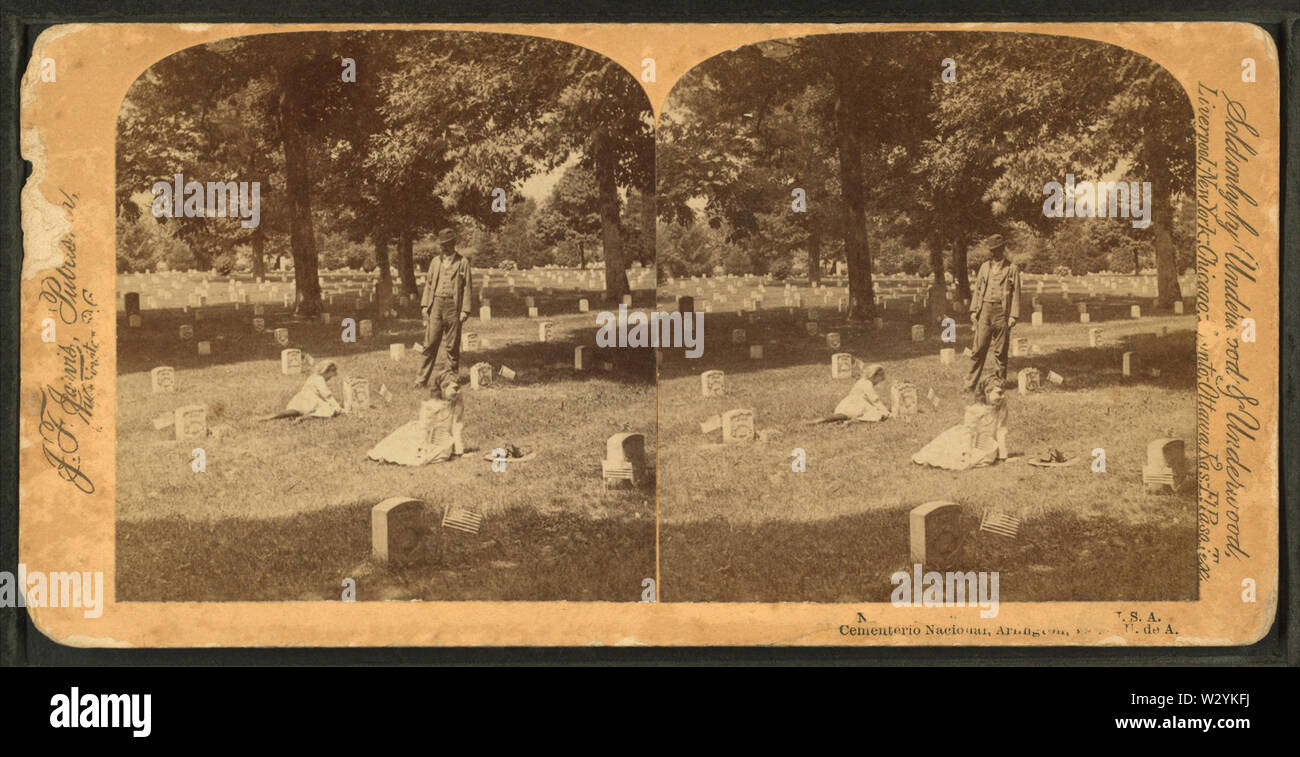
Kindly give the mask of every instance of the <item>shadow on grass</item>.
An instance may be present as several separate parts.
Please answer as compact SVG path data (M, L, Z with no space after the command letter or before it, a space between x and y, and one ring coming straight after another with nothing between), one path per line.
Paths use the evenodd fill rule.
M117 524L117 601L312 601L341 599L344 578L355 578L357 601L384 599L542 601L640 601L641 581L655 575L655 526L653 518L618 516L594 519L582 513L540 513L527 506L485 516L478 535L438 528L436 549L410 565L388 569L370 562L371 502L274 519L233 518L204 522L175 517ZM425 521L437 524L440 515L430 506Z
M721 519L661 526L661 602L888 602L893 588L890 577L899 570L911 572L907 509L889 509L812 522L731 523ZM967 537L948 564L926 567L939 570L1000 572L1000 601L1194 601L1198 596L1195 527L1191 521L1173 526L1129 525L1107 518L1081 519L1067 512L1023 523L1016 541L978 531L978 515L964 511L962 526Z

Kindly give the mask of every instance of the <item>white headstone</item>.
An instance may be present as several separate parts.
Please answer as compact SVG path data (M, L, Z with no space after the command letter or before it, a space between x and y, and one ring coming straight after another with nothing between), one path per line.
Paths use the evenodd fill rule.
M726 383L724 371L719 370L711 370L701 373L701 392L703 397L725 396L726 391Z
M394 497L385 500L373 507L371 513L372 539L372 556L377 562L399 564L410 562L418 556L421 539L425 531L423 523L423 502L405 497Z
M852 379L853 356L849 353L842 352L833 354L831 358L831 371L833 379Z
M471 386L472 389L485 389L491 387L493 380L493 370L491 364L486 362L481 362L473 365L470 370Z
M549 342L552 336L554 323L550 321L543 321L538 324L538 341L543 342Z
M194 334L194 327L189 324L182 324L179 328L179 338L183 340L193 339Z
M403 359L405 351L405 345L402 343L392 343L390 346L390 359L393 361L400 361Z
M208 341L201 341L197 343L198 355L211 355L211 343Z
M1088 330L1088 339L1089 347L1095 348L1101 346L1102 334L1102 329L1098 328L1093 328Z
M281 351L281 372L285 375L301 374L303 361L301 350L296 348L289 348Z
M1039 370L1031 367L1023 369L1017 374L1018 380L1018 387L1020 394L1026 394L1040 389L1041 375Z
M942 348L940 351L940 355L941 365L949 365L954 363L956 358L956 352L955 348Z
M750 345L749 353L751 359L760 360L763 358L764 354L763 349L763 345Z
M900 419L909 419L915 417L918 412L918 402L917 391L914 385L906 382L895 383L891 388L892 417Z
M169 366L160 366L151 370L151 383L152 393L169 393L175 391L175 372L173 367Z
M935 501L918 506L909 512L909 533L910 561L916 565L938 567L952 557L963 541L961 526L960 506L954 502Z
M722 414L723 442L728 443L751 441L755 438L754 419L753 411L748 409L733 409Z
M204 405L197 404L184 406L175 410L174 418L175 440L180 441L192 441L202 439L206 434L206 409Z
M361 412L369 408L370 402L370 391L368 379L356 377L350 377L343 382L344 401L343 406L346 412Z

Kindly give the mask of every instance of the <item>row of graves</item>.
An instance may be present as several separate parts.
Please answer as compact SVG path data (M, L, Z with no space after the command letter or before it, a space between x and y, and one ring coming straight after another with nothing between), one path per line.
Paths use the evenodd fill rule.
M977 519L964 517L962 504L950 501L933 501L919 505L908 512L910 565L941 570L952 565L964 543L968 543L972 535L1002 543L1015 542L1023 522L1014 512L999 506L985 509ZM1194 487L1195 483L1190 477L1184 440L1158 437L1147 444L1147 459L1142 468L1142 484L1146 492L1156 494L1177 494Z
M676 293L676 309L686 314L697 309L706 314L727 314L725 320L741 319L740 328L729 328L729 344L747 350L750 360L768 360L762 334L775 328L789 333L792 328L811 342L825 340L828 349L839 350L842 332L847 336L862 327L844 322L848 304L848 288L833 284L799 287L789 282L778 285L753 275L676 280L662 290ZM1047 324L1090 323L1107 320L1136 322L1155 311L1155 277L1109 276L1064 277L1047 275L1030 277L1024 285L1027 302L1021 306L1029 315L1016 330L1029 336L1014 336L1010 349L1012 358L1042 354L1039 328ZM873 339L895 337L921 343L937 337L944 344L956 343L957 327L969 327L967 301L957 299L955 287L948 287L940 304L928 278L882 277L875 283L877 316L872 321ZM1185 314L1187 298L1194 297L1195 278L1180 280L1184 298L1173 302L1174 316ZM1086 331L1087 347L1102 347L1104 330L1096 326ZM1141 340L1154 334L1133 334L1133 327L1126 325L1115 327L1115 337ZM1130 377L1136 370L1136 350L1124 354L1123 374ZM939 349L939 360L947 366L956 360L956 348L944 346ZM929 317L930 312L943 315L939 320ZM1168 325L1162 325L1160 335L1168 333Z
M438 555L454 540L480 534L485 514L481 505L471 502L452 501L440 506L408 495L386 498L371 509L371 559L376 565L389 566L409 565ZM653 470L646 453L644 434L623 431L607 439L605 456L601 459L602 476L606 489L628 489L645 487L653 482Z

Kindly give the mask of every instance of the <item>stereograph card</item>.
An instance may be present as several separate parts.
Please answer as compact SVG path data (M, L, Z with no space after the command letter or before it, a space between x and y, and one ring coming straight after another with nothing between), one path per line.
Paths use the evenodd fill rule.
M83 647L595 645L1227 646L1253 644L1273 627L1278 597L1280 63L1269 35L1246 23L1029 24L102 24L56 26L40 35L22 83L23 223L19 591L36 626L57 643Z

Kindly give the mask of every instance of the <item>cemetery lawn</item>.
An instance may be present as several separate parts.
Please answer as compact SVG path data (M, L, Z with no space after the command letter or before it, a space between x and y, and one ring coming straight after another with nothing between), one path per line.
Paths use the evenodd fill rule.
M290 318L278 307L267 307L267 328L288 327L293 348L340 363L340 378L331 385L338 397L343 376L368 378L374 407L369 412L327 420L258 422L257 418L281 410L306 377L280 375L279 349L270 333L252 333L250 306L216 305L196 325L196 340L212 340L212 356L199 357L192 342L177 341L177 326L192 321L178 310L145 312L145 328L129 330L122 315L118 331L117 481L117 598L124 601L339 600L344 578L356 578L356 599L640 601L643 579L655 576L655 505L653 489L606 491L599 466L608 436L624 431L644 432L652 465L655 433L654 356L650 350L602 351L601 359L613 358L615 370L573 373L573 345L594 344L595 318L576 312L579 295L598 303L595 293L538 297L543 317L555 323L554 343L537 343L537 322L521 317L522 304L494 293L492 322L471 318L466 327L491 341L487 348L461 354L462 378L477 361L509 366L519 374L514 382L481 392L464 387L467 455L452 462L409 468L367 460L366 450L416 415L427 393L411 387L420 358L409 349L424 333L414 316L375 325L375 338L351 344L340 341L339 317L371 318L370 314L334 307L334 326ZM447 502L481 505L485 516L477 536L444 529L441 552L406 568L387 569L371 562L370 508L392 495L426 500L434 523ZM198 443L174 442L171 429L156 431L150 420L192 402L208 406L210 436ZM538 456L494 474L483 455L508 442ZM176 367L176 394L152 394L148 370L162 364ZM206 454L206 472L192 472L192 449L202 447ZM390 360L388 346L401 341L408 349L401 363ZM390 404L377 395L382 384L394 394Z
M1038 346L1042 354L1010 359L1009 380L1023 367L1040 368L1044 387L1027 396L1008 390L1010 453L1022 458L962 473L921 467L910 456L945 429L959 423L970 397L961 391L970 332L968 320L958 332L956 364L940 365L937 327L927 323L927 340L910 342L908 326L925 318L886 311L884 328L846 326L833 305L819 309L822 336L808 337L802 320L771 304L749 325L732 310L706 316L706 349L701 359L665 358L659 385L660 601L746 601L889 602L892 573L910 568L908 514L912 508L935 499L960 503L967 536L947 570L999 571L1002 601L1195 600L1198 592L1195 493L1146 494L1140 482L1148 441L1164 436L1186 440L1189 456L1195 452L1194 317L1166 315L1129 320L1128 301L1091 300L1092 324L1080 325L1072 304L1048 306L1045 326L1032 327L1027 316L1012 332ZM916 384L922 407L916 420L808 426L804 421L829 415L855 380L831 380L830 355L839 350L885 366L887 383L903 380ZM777 432L779 440L722 446L720 432L701 433L700 422L734 407L754 409L756 430ZM1015 541L978 531L981 514L997 506L1022 519ZM726 371L728 397L702 399L699 374L712 368ZM729 343L732 328L747 328L750 342L764 344L765 360L750 360L747 347ZM1076 463L1046 470L1027 465L1053 446ZM1138 374L1121 376L1121 354L1138 350ZM791 471L795 447L807 452L807 472ZM1088 328L1103 328L1104 346L1088 349ZM1092 472L1092 451L1105 450L1106 472ZM1136 343L1127 338L1167 327L1170 333ZM842 350L826 347L827 331L841 332ZM931 387L941 400L937 411L924 400ZM1049 369L1065 377L1063 386L1047 383Z

